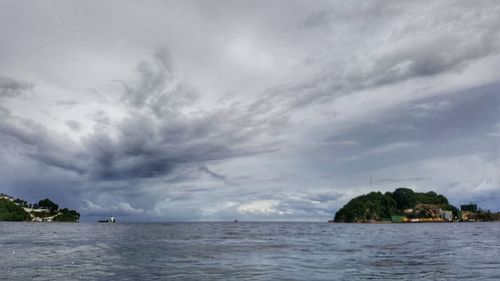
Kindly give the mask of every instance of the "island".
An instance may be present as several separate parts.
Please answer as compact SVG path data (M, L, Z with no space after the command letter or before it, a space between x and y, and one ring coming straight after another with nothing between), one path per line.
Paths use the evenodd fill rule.
M432 191L424 193L416 192L408 188L399 188L392 192L372 192L354 198L336 212L334 219L328 222L345 223L382 223L425 222L465 222L488 221L500 221L500 214L491 212L487 210L478 209L476 204L469 204L461 205L460 210L449 203L448 199L444 195L438 194Z
M21 221L44 222L79 222L80 214L75 210L70 210L66 208L60 209L59 205L47 198L40 201L34 204L28 204L27 201L4 194L0 192L0 221Z

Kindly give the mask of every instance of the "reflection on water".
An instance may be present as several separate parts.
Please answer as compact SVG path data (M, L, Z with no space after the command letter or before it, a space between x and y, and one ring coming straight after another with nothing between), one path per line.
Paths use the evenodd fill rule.
M373 224L285 223L184 223L149 224L45 224L0 222L0 279L5 280L182 280L190 279L203 280L235 279L240 280L446 280L500 280L500 223L400 224L377 225Z

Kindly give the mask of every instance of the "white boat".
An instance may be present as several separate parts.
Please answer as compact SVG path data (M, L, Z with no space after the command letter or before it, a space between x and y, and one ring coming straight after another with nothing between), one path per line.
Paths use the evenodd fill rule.
M116 223L116 219L112 216L111 216L106 220L100 220L97 222L102 223Z

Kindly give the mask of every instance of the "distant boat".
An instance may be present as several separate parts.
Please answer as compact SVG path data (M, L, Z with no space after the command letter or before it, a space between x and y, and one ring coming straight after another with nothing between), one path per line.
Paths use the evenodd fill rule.
M111 216L106 220L100 220L97 222L102 223L116 223L116 219L112 216Z

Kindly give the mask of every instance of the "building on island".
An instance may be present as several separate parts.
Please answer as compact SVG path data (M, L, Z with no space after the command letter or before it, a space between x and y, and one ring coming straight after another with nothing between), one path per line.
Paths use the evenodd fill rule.
M471 204L461 205L460 208L461 212L460 219L463 221L476 221L478 218L477 214L478 210L478 208L476 204L469 203Z
M470 203L472 204L461 205L460 208L460 210L463 212L477 212L478 210L477 206L478 205Z
M452 221L453 219L453 215L452 211L442 211L441 214L441 218L445 220L446 221Z

